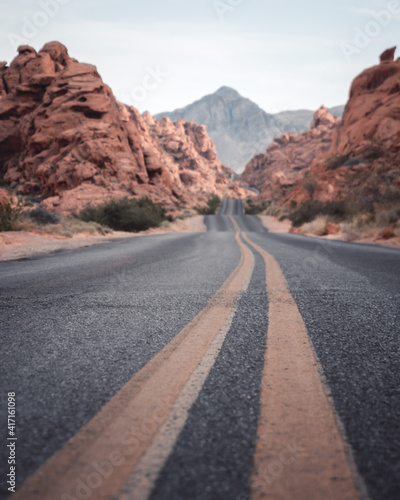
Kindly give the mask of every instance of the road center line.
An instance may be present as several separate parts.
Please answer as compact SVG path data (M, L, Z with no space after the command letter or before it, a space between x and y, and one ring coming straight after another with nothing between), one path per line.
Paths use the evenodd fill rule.
M231 323L240 293L248 287L254 265L254 255L241 239L238 227L235 221L236 233L235 238L241 252L240 263L203 310L159 353L136 374L62 449L57 452L32 476L28 479L14 495L14 500L76 500L81 498L114 499L126 494L126 498L147 498L153 484L176 439L186 420L188 411L200 391L205 380L214 363ZM154 460L154 466L149 470L145 468ZM149 472L149 479L143 476Z
M269 303L269 321L266 352L261 392L261 406L252 483L251 500L311 500L330 499L350 500L363 498L366 494L349 450L338 429L338 419L320 376L316 357L300 312L287 286L279 265L273 257L243 234L244 239L263 256L266 264L267 288Z

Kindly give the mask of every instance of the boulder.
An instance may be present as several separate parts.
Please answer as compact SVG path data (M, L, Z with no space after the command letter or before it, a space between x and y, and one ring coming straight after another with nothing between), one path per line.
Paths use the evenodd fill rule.
M324 231L324 235L335 235L341 232L341 231L340 227L333 223L328 221L325 226Z

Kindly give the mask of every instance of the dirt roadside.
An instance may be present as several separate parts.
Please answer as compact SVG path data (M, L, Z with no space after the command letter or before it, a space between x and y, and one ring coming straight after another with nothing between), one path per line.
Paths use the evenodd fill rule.
M306 233L299 233L309 237L326 239L328 240L351 241L355 243L373 244L383 246L394 248L400 248L400 237L395 237L387 240L377 237L379 236L354 239L349 240L343 232L333 235L319 236L304 232ZM286 220L280 221L273 216L259 215L260 218L264 226L272 233L289 233L291 226L290 221Z
M66 249L72 249L110 242L114 239L134 237L141 235L161 234L183 232L202 232L206 231L202 216L195 216L182 220L178 220L171 223L164 227L156 228L139 233L114 232L104 236L98 235L92 235L83 233L70 237L48 234L38 231L33 232L29 231L16 231L0 233L0 261L5 261L26 258L43 255L59 250Z
M40 232L20 231L0 233L0 261L7 261L43 255L62 249L72 249L110 242L114 239L136 237L140 235L147 235L192 232L206 232L203 216L198 215L182 220L177 220L163 227L155 228L139 233L114 232L103 236L99 235L79 234L70 238L63 236L48 234ZM280 234L289 232L291 225L289 220L279 221L274 216L259 215L263 225L272 233ZM355 239L355 242L381 245L400 249L400 238L393 238L389 240L379 240L372 238ZM345 241L346 237L343 233L335 235L322 236L308 235L315 238L332 239Z

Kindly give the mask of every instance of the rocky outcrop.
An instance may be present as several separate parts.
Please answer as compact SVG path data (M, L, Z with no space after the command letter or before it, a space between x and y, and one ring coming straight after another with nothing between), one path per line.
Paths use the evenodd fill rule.
M229 179L230 175L217 158L213 145L202 127L182 122L175 124L166 121L159 123L150 116L142 116L135 110L117 102L110 88L104 84L95 67L89 64L80 63L69 56L66 47L56 41L46 44L38 53L30 46L19 47L17 56L8 67L0 62L0 172L18 194L33 194L45 198L47 207L63 212L78 209L90 202L96 203L112 197L129 196L150 196L153 200L168 205L187 207L204 204L210 194L215 193L224 196L229 192L232 197L241 193Z
M271 146L267 149L266 153L255 156L246 166L245 170L240 179L246 184L259 190L261 198L271 200L280 200L288 194L296 183L308 173L314 160L330 148L332 135L340 123L340 119L330 114L327 108L321 107L315 114L309 130L299 134L284 134L279 138L275 139Z
M257 154L262 154L273 141L275 137L279 137L284 133L298 133L308 130L315 111L305 110L287 111L274 114L267 113L249 99L243 97L235 90L225 86L216 91L185 107L171 112L166 112L155 115L159 118L166 116L173 120L183 119L206 125L207 132L215 143L218 155L222 162L227 165L238 173L242 173L246 164ZM333 114L341 115L343 110L340 106L332 110Z
M143 118L148 131L161 153L162 162L166 165L172 177L174 185L190 197L195 196L200 192L210 192L227 197L237 197L243 195L243 190L233 185L230 179L232 171L222 165L217 156L214 144L208 136L205 127L196 123L179 120L174 123L166 117L158 121L148 113L144 113Z
M340 125L332 136L332 144L327 154L316 159L311 168L310 177L316 185L311 197L323 201L329 201L346 198L372 204L384 202L385 195L400 198L399 192L400 182L400 60L394 60L395 47L383 52L380 64L363 71L352 83L348 102ZM310 197L302 183L298 183L289 198L296 202L302 202Z
M11 203L11 199L7 190L3 189L0 188L0 209Z

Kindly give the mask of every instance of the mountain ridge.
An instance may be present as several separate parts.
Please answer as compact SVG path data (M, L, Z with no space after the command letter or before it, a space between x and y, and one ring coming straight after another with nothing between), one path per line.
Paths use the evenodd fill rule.
M238 173L242 172L246 164L257 154L263 153L276 137L280 137L284 133L298 133L308 130L315 112L310 110L290 110L272 114L265 111L254 102L243 96L236 90L228 86L222 86L212 94L208 94L186 106L169 112L158 113L154 116L159 119L165 116L174 121L181 119L206 125L208 134L215 144L218 155L222 162ZM340 116L345 106L338 106L332 109L335 116Z

